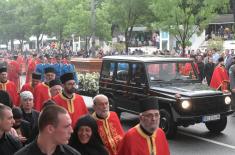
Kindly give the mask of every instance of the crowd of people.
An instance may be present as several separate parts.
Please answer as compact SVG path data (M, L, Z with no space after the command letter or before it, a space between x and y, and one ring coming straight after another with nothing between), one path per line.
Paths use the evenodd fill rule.
M83 97L76 93L76 88L77 82L74 67L72 68L68 58L64 59L59 55L55 57L47 56L38 56L34 53L25 66L26 74L26 83L21 87L17 87L18 82L16 76L9 81L9 70L14 73L19 77L21 72L12 71L17 64L22 68L18 56L0 66L0 154L3 155L41 155L45 154L50 155L54 154L85 155L119 155L154 154L169 155L170 153L167 141L164 133L159 127L159 121L160 117L158 103L152 98L145 98L142 102L144 103L139 117L140 121L138 125L125 132L116 113L109 110L109 101L108 97L102 94L96 95L93 99L93 113L90 114L84 101Z
M18 155L45 154L62 154L103 155L135 155L139 154L143 155L148 154L154 155L158 154L165 155L169 155L170 151L168 145L165 134L159 127L159 121L160 117L158 103L154 98L149 97L142 100L141 109L139 116L139 124L125 132L116 113L109 110L109 101L108 97L102 94L96 95L93 99L93 113L90 114L83 99L83 97L76 93L77 86L79 82L76 76L75 67L71 64L69 56L63 58L61 55L51 56L53 55L42 55L32 54L25 65L26 79L26 83L20 88L19 79L22 72L23 61L20 55L14 55L11 60L6 62L2 61L0 65L0 155L10 155L14 154ZM235 91L235 54L233 50L226 50L220 53L215 50L208 50L205 54L199 51L193 52L185 56L193 58L193 62L195 69L198 73L200 81L215 89L220 90L225 92L230 90L234 97ZM168 51L159 54L166 55L179 56L174 53Z

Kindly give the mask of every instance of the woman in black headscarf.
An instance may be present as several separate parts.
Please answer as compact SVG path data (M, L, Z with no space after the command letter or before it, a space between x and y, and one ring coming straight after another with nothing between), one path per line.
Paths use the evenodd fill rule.
M108 153L105 148L100 137L98 133L98 127L95 120L90 115L86 115L82 117L77 121L77 122L73 133L70 140L69 144L83 155L108 155Z

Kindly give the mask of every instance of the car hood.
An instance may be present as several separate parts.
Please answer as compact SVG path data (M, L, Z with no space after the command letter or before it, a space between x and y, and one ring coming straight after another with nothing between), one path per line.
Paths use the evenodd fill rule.
M175 94L179 94L186 97L201 96L207 96L220 95L224 94L220 91L217 91L211 88L206 85L199 83L193 83L187 84L189 83L183 83L185 84L180 84L166 85L154 86L150 87L151 90L156 91L159 93L165 93L175 95Z

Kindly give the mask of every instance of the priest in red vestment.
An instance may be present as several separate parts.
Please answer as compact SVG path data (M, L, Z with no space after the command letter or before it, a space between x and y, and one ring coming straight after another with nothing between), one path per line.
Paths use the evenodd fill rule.
M103 143L105 146L110 155L117 155L118 147L124 135L124 131L122 127L119 119L116 113L114 112L110 112L109 109L109 102L107 96L103 95L96 95L93 100L94 104L93 107L95 112L94 112L92 116L95 118L98 126L98 131Z
M124 137L121 142L119 146L118 155L170 155L170 153L167 140L164 132L160 127L159 129L160 116L158 104L156 99L152 97L153 98L148 98L144 100L141 104L141 112L139 116L140 122L139 124L129 130Z
M9 95L11 99L11 100L15 106L19 106L18 101L18 96L17 89L15 85L12 81L7 80L7 69L6 67L2 67L1 69L0 67L0 90L2 90L6 91Z
M36 59L37 55L38 54L33 54L33 58L29 60L27 69L26 78L26 83L29 83L31 81L32 73L35 72L37 63L38 63Z
M20 71L21 73L25 73L26 71L26 65L25 61L26 63L24 56L20 53L19 52L17 59L16 60L17 62L20 66Z
M7 69L8 73L8 80L9 80L15 83L17 89L17 93L20 89L20 80L21 68L19 62L16 61L16 60L18 56L14 56L13 59L14 60L11 60L8 64L8 71Z
M39 73L33 72L31 75L31 80L32 78L31 82L29 82L23 85L21 91L21 92L25 91L29 91L33 94L34 94L34 90L37 85L41 82L41 74ZM35 96L34 97L35 99Z
M229 78L227 70L225 69L224 62L224 58L222 57L221 56L218 60L219 63L218 64L215 68L213 73L212 76L211 80L210 87L215 88L217 90L228 91L229 87Z
M36 86L34 91L35 99L35 110L40 111L41 111L42 107L43 107L43 103L51 98L50 90L49 87L49 83L50 81L55 79L55 72L54 68L50 67L44 69L44 73L45 81L41 83Z
M79 95L74 93L75 92L75 88L76 82L75 82L73 73L64 73L60 78L63 88L63 92L59 94L58 94L52 98L56 103L58 105L63 107L68 110L70 116L72 120L72 127L74 128L77 121L81 116L87 114L88 112L88 110L82 97L82 96Z

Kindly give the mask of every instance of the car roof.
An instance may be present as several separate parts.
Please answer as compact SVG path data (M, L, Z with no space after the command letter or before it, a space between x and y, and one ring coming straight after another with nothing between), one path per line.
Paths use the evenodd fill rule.
M103 60L121 61L127 61L144 62L186 62L193 61L193 59L189 58L178 57L168 56L163 56L157 55L159 56L153 55L120 55L122 56L118 55L120 56L107 56L103 57Z

